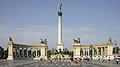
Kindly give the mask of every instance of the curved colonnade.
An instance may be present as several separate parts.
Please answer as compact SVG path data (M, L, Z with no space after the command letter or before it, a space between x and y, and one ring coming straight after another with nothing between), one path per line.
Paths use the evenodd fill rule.
M82 45L79 43L74 43L73 47L74 47L73 53L74 52L73 56L76 58L81 58L82 59L86 58L95 59L101 60L102 58L102 60L109 59L114 59L113 52L113 44L111 38L109 38L108 43L104 44L88 45Z
M25 45L17 44L12 41L12 39L9 39L8 44L8 56L7 60L20 59L40 59L38 60L43 59L47 59L47 49L48 47L46 43L43 43L39 45L34 46L36 45Z

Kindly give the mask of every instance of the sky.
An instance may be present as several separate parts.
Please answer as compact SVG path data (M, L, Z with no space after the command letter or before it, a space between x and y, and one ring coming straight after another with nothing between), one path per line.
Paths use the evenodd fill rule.
M0 0L0 46L1 46L6 49L7 48L8 38L11 37L15 43L23 44L28 45L40 45L40 40L41 38L49 40L48 41L48 45L49 49L54 48L56 48L57 43L57 39L58 19L58 13L57 15L58 9L58 2L59 4L60 0ZM73 39L77 39L79 37L81 40L81 45L91 45L107 43L108 39L112 37L113 45L116 40L118 46L120 47L120 4L120 0L61 0L62 4L62 10L63 14L62 19L62 26L63 32L62 30L64 47L70 50L74 49L73 48Z

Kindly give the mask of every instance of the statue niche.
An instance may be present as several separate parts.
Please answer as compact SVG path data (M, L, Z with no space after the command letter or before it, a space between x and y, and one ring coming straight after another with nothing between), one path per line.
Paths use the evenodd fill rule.
M80 43L80 38L77 38L77 41L76 39L72 39L74 40L74 43Z

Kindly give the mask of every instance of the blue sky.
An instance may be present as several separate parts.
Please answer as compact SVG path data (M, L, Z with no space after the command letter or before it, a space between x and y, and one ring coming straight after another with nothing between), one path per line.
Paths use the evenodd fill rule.
M52 47L56 48L57 42L57 23L58 18L57 14L58 10L58 6L59 0L0 0L0 45L5 48L7 47L8 38L11 37L15 43L26 44L35 45L39 45L40 43L40 39L43 38L47 38L48 40L48 44L49 48L53 48ZM91 44L100 44L107 43L108 38L111 37L114 43L115 39L117 42L117 46L120 46L120 21L120 0L61 0L63 4L62 8L63 14L63 37L63 41L65 48L72 50L73 43L73 39L79 37L81 38L81 43L82 45Z

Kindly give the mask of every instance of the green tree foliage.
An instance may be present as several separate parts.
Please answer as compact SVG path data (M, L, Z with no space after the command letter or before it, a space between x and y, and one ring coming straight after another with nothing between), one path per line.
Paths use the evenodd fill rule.
M7 59L8 55L8 48L7 50L3 50L5 49L0 46L0 59Z
M58 53L58 50L53 48L51 49L53 50L48 50L47 54L49 58L51 54L52 55L61 54L66 54L70 56L73 56L73 51L70 51L66 48L62 49L64 50L62 52L60 48Z
M5 50L4 51L3 59L7 59L8 55L8 50L9 49Z
M47 53L48 59L52 53L51 50L48 50Z
M0 59L3 59L4 54L4 50L0 45Z
M120 48L118 47L114 47L113 50L113 54L117 53L118 55Z

